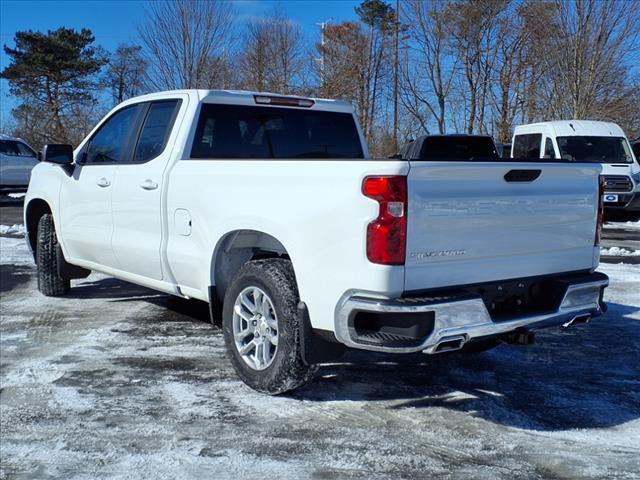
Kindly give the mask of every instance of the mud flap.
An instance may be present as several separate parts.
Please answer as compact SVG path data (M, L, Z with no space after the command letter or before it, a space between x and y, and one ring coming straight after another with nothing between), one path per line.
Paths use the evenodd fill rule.
M346 347L335 340L335 335L331 332L326 331L314 330L310 322L307 306L304 302L299 302L297 310L299 334L301 350L301 356L305 365L313 365L319 363L338 360L345 352Z
M208 301L209 319L211 324L222 328L222 312L223 304L218 297L215 286L209 286L209 303Z
M65 259L60 245L57 245L57 250L56 254L58 275L65 280L78 279L82 279L87 278L91 274L91 270L90 270L68 263Z

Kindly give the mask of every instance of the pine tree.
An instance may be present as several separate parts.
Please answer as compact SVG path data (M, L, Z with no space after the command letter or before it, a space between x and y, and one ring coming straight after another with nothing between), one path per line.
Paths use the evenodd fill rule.
M15 36L15 48L4 46L4 51L11 60L11 64L1 72L0 76L9 81L10 93L22 99L22 107L41 112L46 130L45 137L47 142L69 143L70 139L68 122L73 121L72 114L80 107L95 103L93 92L97 87L96 75L107 61L101 48L92 46L95 39L90 30L86 29L79 31L63 27L53 31L49 31L45 34L41 32L25 31L17 32Z

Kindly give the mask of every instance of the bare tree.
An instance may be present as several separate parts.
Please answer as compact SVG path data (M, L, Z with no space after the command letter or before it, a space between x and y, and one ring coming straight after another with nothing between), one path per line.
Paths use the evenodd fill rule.
M146 49L145 53L149 64L149 84L153 89L205 88L221 87L224 82L224 69L220 69L219 64L226 59L230 43L230 35L233 17L230 3L220 0L169 0L161 2L150 1L147 5L146 21L138 27L138 33Z
M276 10L272 16L250 21L247 25L241 49L242 53L239 62L239 68L243 87L251 90L264 91L270 91L287 94L300 90L301 86L299 76L307 60L304 50L303 37L299 26L293 22L282 11Z
M498 21L496 43L497 58L493 74L493 85L491 98L493 118L496 139L501 142L506 143L510 141L514 120L525 104L526 82L527 76L533 72L531 61L535 61L535 55L531 55L528 47L535 28L544 23L545 11L544 4L536 1L526 1L520 4L510 4Z
M377 101L380 96L380 91L384 89L383 81L389 80L387 76L392 65L390 57L392 42L397 23L396 12L391 6L382 0L365 0L355 9L362 23L366 25L368 32L368 51L365 65L364 88L366 95L362 97L365 101L364 115L360 119L366 139L372 135L375 125L379 105Z
M111 90L114 103L117 104L142 92L146 74L147 62L143 57L141 53L141 47L133 45L119 45L115 51L110 57L105 76L105 82Z
M467 133L471 134L475 131L486 132L485 106L489 97L491 82L497 55L496 46L498 19L507 6L510 0L481 0L473 1L467 0L462 2L448 3L443 17L450 34L450 45L456 57L460 58L465 82L465 89L462 93L467 99L468 106L466 128Z
M429 118L433 118L437 125L438 132L442 134L446 132L447 99L449 95L457 64L457 59L446 54L447 34L442 18L445 3L439 2L426 3L420 0L409 0L404 5L404 17L412 20L409 26L410 42L408 47L413 61L406 64L402 72L402 103L409 114L422 125L424 131L429 132L428 124Z
M628 13L640 10L639 0L629 0L623 4L612 0L555 0L552 4L554 13L551 27L535 42L547 52L543 57L545 64L544 85L548 87L542 90L552 115L560 117L585 118L611 115L612 100L622 97L631 85L624 85L630 65L637 64L640 59L637 22L635 16Z

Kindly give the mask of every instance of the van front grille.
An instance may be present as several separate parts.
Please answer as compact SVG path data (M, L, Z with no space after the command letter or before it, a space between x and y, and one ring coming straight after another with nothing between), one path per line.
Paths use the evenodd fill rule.
M604 175L605 189L606 192L630 192L633 188L633 184L630 177L622 175Z

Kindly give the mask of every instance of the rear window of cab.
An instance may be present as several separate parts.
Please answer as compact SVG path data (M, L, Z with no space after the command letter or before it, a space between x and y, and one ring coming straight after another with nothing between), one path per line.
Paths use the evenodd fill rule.
M364 157L359 134L352 114L348 113L289 108L212 104L202 104L190 157L194 159L305 159L355 159Z

